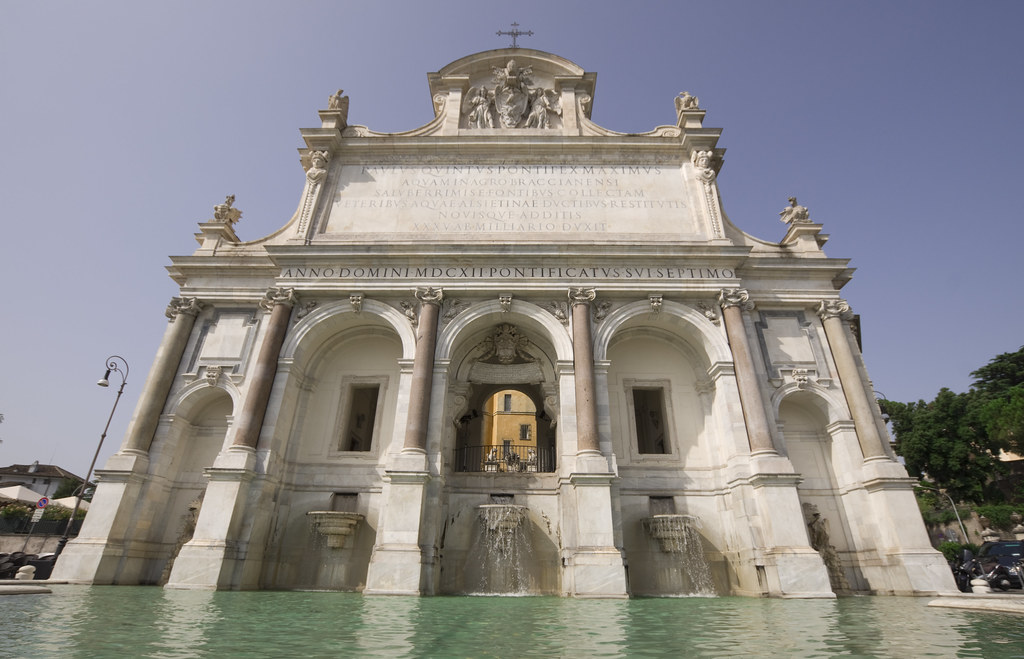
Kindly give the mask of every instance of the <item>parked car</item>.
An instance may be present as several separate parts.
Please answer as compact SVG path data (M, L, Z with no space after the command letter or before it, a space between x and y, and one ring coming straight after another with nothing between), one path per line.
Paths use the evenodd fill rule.
M998 564L1006 568L1010 582L1010 587L1018 589L1024 587L1024 541L1002 541L998 542L987 542L982 545L978 553L977 560L986 572L990 572Z

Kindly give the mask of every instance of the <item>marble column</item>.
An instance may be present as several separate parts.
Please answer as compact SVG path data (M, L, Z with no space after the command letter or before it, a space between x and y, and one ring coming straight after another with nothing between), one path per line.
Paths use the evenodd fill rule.
M294 289L271 288L259 305L270 313L268 327L256 362L249 377L250 381L248 393L244 397L234 440L234 446L241 446L255 449L258 441L276 373L279 356L287 331L292 308L295 302Z
M859 442L865 459L878 458L888 458L883 439L879 433L875 418L875 404L869 398L865 384L861 376L856 357L844 323L851 315L850 306L843 300L824 300L819 303L817 313L822 321L844 394L851 412Z
M569 290L569 298L572 309L572 320L577 433L577 453L600 453L595 392L595 379L593 349L590 320L591 302L597 297L594 289L575 288Z
M416 296L420 303L420 310L417 322L417 338L411 383L406 432L403 451L425 452L426 447L433 374L434 358L440 304L443 298L442 289L423 288L416 291Z
M166 314L170 322L142 391L122 447L122 452L146 454L149 450L163 409L196 319L204 304L194 297L174 297L167 308Z
M775 453L769 428L769 421L761 395L751 347L745 330L742 312L752 310L754 305L745 289L722 289L719 296L719 303L723 310L723 318L733 358L739 395L751 453Z

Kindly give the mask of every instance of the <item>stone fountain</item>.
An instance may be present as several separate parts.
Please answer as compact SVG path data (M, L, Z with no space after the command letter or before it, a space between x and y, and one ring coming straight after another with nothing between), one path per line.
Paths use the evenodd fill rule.
M659 557L655 560L661 573L659 579L661 585L667 587L671 594L684 595L716 595L709 565L705 556L699 532L699 518L690 515L676 514L657 514L643 520L643 525L649 537L656 540L661 551L665 556Z
M528 514L526 506L504 503L482 504L477 508L481 531L476 544L476 554L479 558L482 569L476 591L492 594L525 594L529 590L530 580L527 568L531 547L528 532Z
M326 538L328 547L333 548L343 548L348 537L353 533L357 525L364 519L364 515L352 512L328 511L310 511L306 513L314 529Z

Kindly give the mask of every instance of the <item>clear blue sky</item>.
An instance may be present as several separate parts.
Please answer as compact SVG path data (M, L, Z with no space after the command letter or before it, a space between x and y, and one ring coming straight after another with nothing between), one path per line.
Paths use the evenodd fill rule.
M100 465L119 445L167 322L162 312L177 289L164 272L168 255L192 253L196 228L230 192L244 215L236 230L246 241L281 227L295 211L304 178L297 156L300 127L319 126L316 112L339 86L351 97L350 121L383 131L411 130L433 117L425 74L467 54L508 45L509 38L494 35L514 21L535 32L520 44L556 53L599 75L592 118L612 130L641 131L674 121L673 97L684 89L700 97L708 125L725 128L719 145L729 150L719 179L725 211L739 228L766 240L782 239L778 213L794 194L831 235L827 255L852 258L858 272L842 294L862 316L865 359L877 389L895 400L931 399L940 387L967 390L970 371L1023 344L1020 288L1022 111L1021 36L1024 2L763 2L356 2L340 1L0 2L0 269L7 292L3 306L0 463L53 462L84 475L113 402L114 390L95 387L107 354L122 354L131 364L129 383L102 452Z

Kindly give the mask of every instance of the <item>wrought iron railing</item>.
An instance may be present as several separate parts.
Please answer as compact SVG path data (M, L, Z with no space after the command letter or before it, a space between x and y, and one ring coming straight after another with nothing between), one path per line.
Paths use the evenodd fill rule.
M463 446L455 449L455 471L460 472L528 473L543 473L555 471L555 453L553 447L543 448L530 445L517 445L495 446Z

